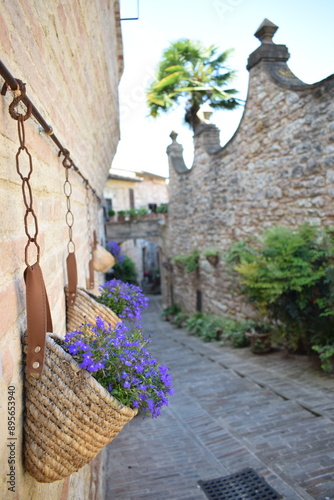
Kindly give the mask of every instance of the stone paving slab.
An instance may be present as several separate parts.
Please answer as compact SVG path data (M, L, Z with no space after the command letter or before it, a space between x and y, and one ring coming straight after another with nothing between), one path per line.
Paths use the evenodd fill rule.
M295 356L286 357L276 352L263 356L255 356L247 349L233 349L214 343L207 343L161 320L159 297L151 297L151 305L144 317L145 333L152 333L151 350L160 362L169 365L173 374L175 394L159 419L144 419L139 416L129 423L108 447L107 486L105 500L204 500L206 495L197 487L197 481L222 477L249 467L254 468L286 500L334 500L334 379L317 371L307 359Z

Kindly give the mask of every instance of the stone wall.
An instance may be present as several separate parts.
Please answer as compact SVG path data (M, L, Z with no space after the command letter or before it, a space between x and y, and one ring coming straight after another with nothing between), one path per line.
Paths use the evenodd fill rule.
M277 28L266 20L256 34L263 44L249 57L249 91L243 117L238 129L230 141L222 149L219 144L219 131L213 124L201 123L194 136L194 162L191 169L187 169L182 158L182 146L176 142L176 135L171 134L173 143L167 149L170 166L170 194L168 255L185 254L196 248L201 252L199 272L188 275L174 267L173 272L164 272L165 293L164 304L171 303L171 284L173 287L174 301L190 312L196 309L196 290L202 291L203 311L239 316L248 316L250 312L238 294L222 260L217 267L212 267L203 256L203 250L212 247L224 252L232 243L249 235L255 236L261 234L265 228L278 224L295 227L305 222L320 225L329 225L334 223L334 75L312 85L306 85L293 75L286 63L289 55L285 45L275 45L271 38Z
M3 0L0 16L0 41L2 61L14 77L19 78L27 84L27 94L43 117L52 127L61 144L70 151L71 157L100 197L119 139L118 100L118 84L122 71L122 51L118 0L87 0L47 1ZM103 494L103 455L66 480L48 485L39 484L25 471L22 461L22 433L24 404L22 390L23 371L20 338L26 328L25 287L23 282L25 237L23 217L24 213L21 185L15 166L15 157L18 147L17 124L9 115L8 108L12 98L11 91L0 98L0 204L1 212L0 235L1 241L0 296L1 310L0 344L1 362L1 397L0 426L2 430L0 443L1 499L32 500L99 499ZM66 202L63 190L65 171L58 156L58 149L48 136L39 133L38 124L33 117L25 122L27 146L32 156L34 168L31 178L33 205L38 219L39 229L38 243L41 249L40 261L50 302L55 333L65 335L65 311L64 286L67 281L65 266L67 251L68 229L65 223ZM89 250L85 201L86 190L78 174L71 170L69 174L72 185L71 209L74 215L73 237L76 247L79 286L85 286L88 275ZM15 386L15 491L8 490L9 452L7 437L7 386ZM99 235L103 234L102 213L95 198L90 196L92 217Z

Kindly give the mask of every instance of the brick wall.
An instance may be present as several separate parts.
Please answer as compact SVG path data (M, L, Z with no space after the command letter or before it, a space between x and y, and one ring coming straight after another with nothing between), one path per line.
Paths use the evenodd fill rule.
M15 2L4 0L0 15L0 41L2 60L13 76L26 82L28 95L54 132L64 147L70 151L73 160L101 198L103 189L119 138L118 101L117 87L122 70L122 49L117 0L69 0L56 2L49 0L44 2L19 0ZM19 145L16 124L7 111L12 98L11 92L0 99L0 198L1 218L0 227L1 249L0 283L1 317L0 337L1 367L1 397L0 426L3 431L1 437L1 498L28 500L42 498L46 500L87 499L101 498L103 487L102 467L103 455L67 480L47 485L38 484L24 469L21 458L22 438L22 362L20 338L26 327L25 302L25 289L23 281L25 236L23 218L24 213L21 187L15 167L15 155ZM39 223L39 244L41 248L41 265L49 297L55 332L63 335L65 331L65 305L63 288L67 281L65 266L67 251L68 230L65 223L66 204L63 188L65 173L56 145L44 134L39 134L37 121L33 117L25 122L26 142L33 159L34 171L31 177L33 204ZM78 174L71 170L70 177L73 191L71 204L75 220L73 230L78 268L79 286L85 286L88 275L89 252L85 200L85 188ZM7 481L8 463L6 402L8 385L15 386L16 396L16 433L15 492L9 491ZM91 208L99 235L103 234L102 213L95 199L91 196Z
M321 225L334 224L334 75L313 85L306 85L291 73L286 63L288 54L286 46L263 43L249 58L249 89L244 114L238 129L232 139L222 149L219 144L219 132L214 125L206 123L201 124L194 137L195 156L192 168L188 170L185 166L182 157L182 148L177 142L175 137L168 149L170 168L170 194L168 256L189 253L195 247L202 253L199 273L185 274L174 267L173 273L164 272L165 292L164 301L167 305L171 301L170 286L174 288L174 300L189 311L194 311L196 306L196 290L202 290L204 311L246 317L252 313L237 293L222 260L217 267L212 267L202 255L206 248L214 247L223 252L234 242L250 235L257 236L266 228L278 224L295 227L305 222Z

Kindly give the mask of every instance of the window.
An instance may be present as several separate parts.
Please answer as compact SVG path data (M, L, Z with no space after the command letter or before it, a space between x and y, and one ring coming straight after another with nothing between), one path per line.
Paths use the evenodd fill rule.
M130 205L130 209L135 208L134 194L134 190L131 188L129 188L129 197Z

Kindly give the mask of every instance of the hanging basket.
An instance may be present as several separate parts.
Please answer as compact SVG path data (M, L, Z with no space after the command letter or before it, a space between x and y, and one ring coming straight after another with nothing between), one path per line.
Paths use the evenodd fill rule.
M108 307L96 301L96 296L81 288L77 288L76 295L76 299L74 305L67 305L67 331L70 332L75 330L81 326L85 322L95 325L97 316L101 316L104 321L114 327L122 320ZM65 291L67 297L68 295L68 289L66 286Z
M210 255L206 256L207 261L214 267L216 267L218 265L219 259L219 255Z
M61 348L62 339L54 334L46 334L45 367L40 377L36 378L31 375L26 375L25 385L26 411L24 429L24 457L26 470L39 482L49 483L66 478L88 463L108 444L138 412L129 407L123 406L85 370L80 368L77 362Z
M115 259L113 255L109 252L102 246L98 243L93 251L93 264L94 270L100 272L104 273L106 272L115 265Z

